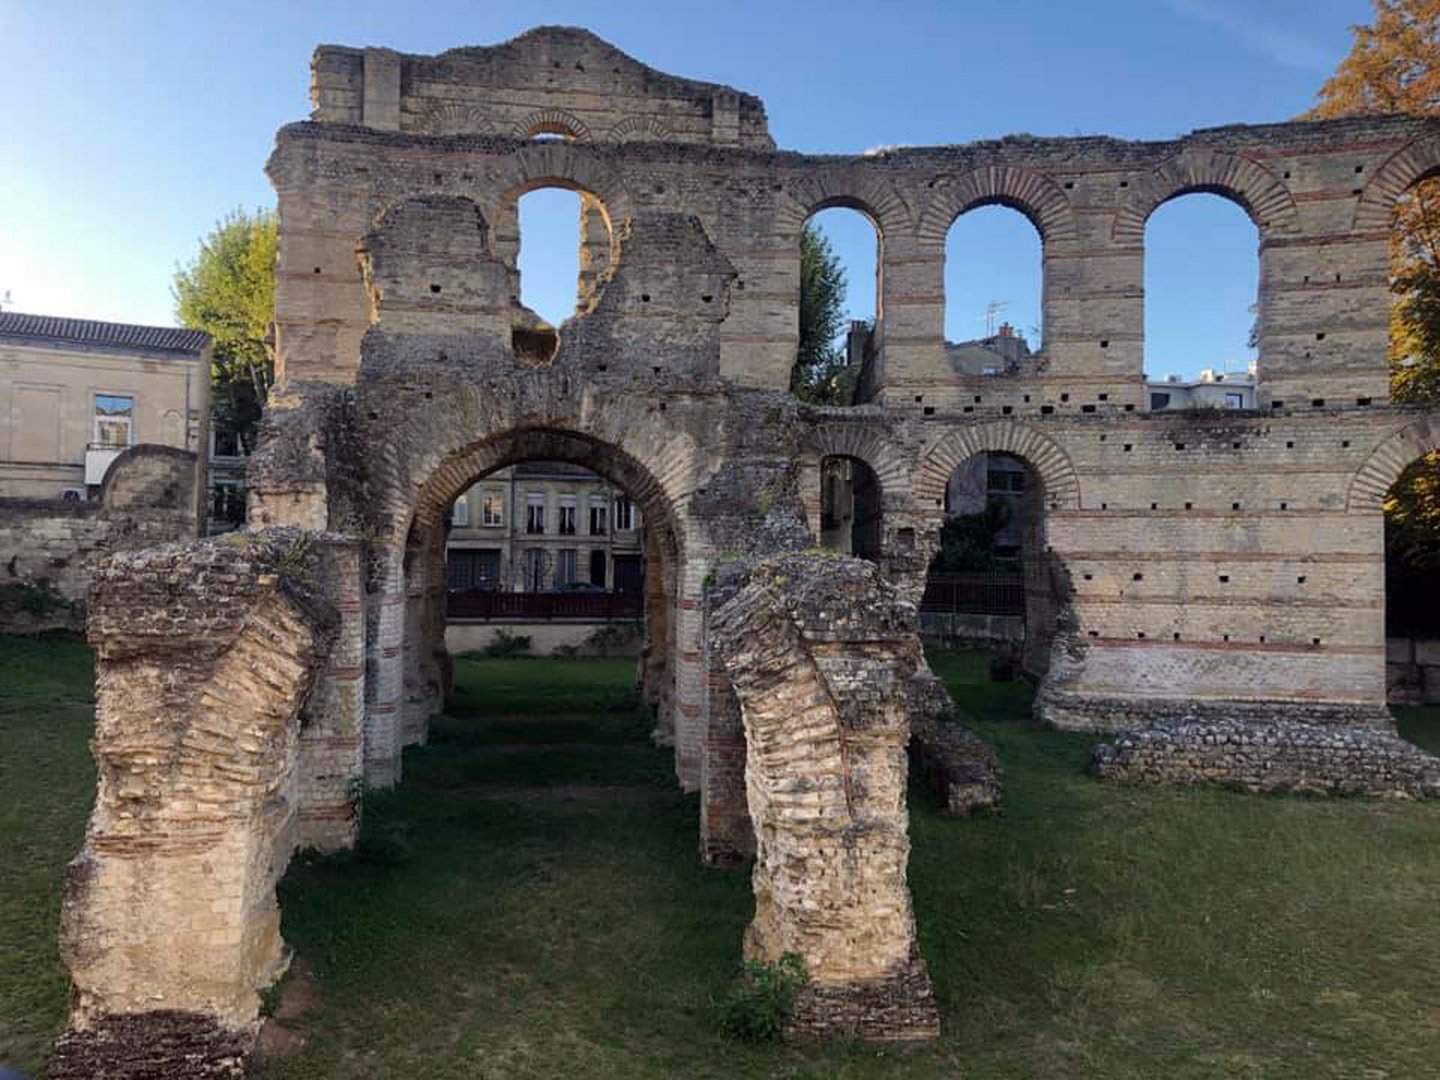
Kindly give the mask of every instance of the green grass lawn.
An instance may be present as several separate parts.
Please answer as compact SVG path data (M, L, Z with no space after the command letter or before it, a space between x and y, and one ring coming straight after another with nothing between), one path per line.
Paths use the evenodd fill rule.
M961 821L938 817L925 794L913 794L911 878L924 952L942 1009L945 1035L929 1047L741 1046L719 1035L712 1003L734 973L751 904L748 876L698 865L696 798L676 791L668 754L650 745L628 661L459 660L451 716L434 721L431 745L406 752L404 785L367 803L366 843L352 856L297 858L280 888L287 936L304 963L280 1004L291 1050L256 1069L262 1080L334 1077L770 1077L783 1078L1276 1077L1440 1078L1440 805L1245 795L1215 790L1146 789L1096 783L1082 772L1092 738L1031 728L1024 684L988 684L982 657L939 653L931 662L1004 762L1004 813ZM93 781L85 746L90 720L88 657L82 645L0 641L0 833L6 874L0 908L0 1059L34 1071L63 1015L65 985L53 942L63 864L79 846ZM1440 709L1404 711L1406 737L1440 750Z

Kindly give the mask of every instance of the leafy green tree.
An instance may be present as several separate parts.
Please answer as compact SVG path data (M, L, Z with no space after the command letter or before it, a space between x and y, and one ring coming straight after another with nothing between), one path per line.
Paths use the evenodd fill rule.
M800 399L821 404L843 404L846 379L841 375L847 363L844 349L835 345L835 340L845 325L844 305L847 286L845 271L825 236L811 223L807 222L801 234L801 264L799 344L791 381L791 391Z
M1440 116L1440 0L1374 0L1374 23L1353 28L1353 48L1322 88L1311 118L1397 113ZM1389 353L1393 401L1406 404L1440 405L1440 177L1420 181L1397 202L1390 251L1392 311ZM1440 455L1431 454L1412 464L1393 486L1385 504L1389 614L1392 630L1417 633L1420 608L1430 631L1437 627L1436 608L1412 599L1440 594Z
M993 551L995 538L1011 520L1011 508L1006 500L991 495L982 511L973 514L959 515L947 519L941 530L939 548L930 566L930 572L976 572L996 569L997 564Z
M216 422L233 430L253 449L254 433L273 379L273 360L267 340L274 310L275 268L278 235L275 211L261 208L252 213L238 208L225 216L202 242L199 254L186 266L177 268L173 284L177 320L184 326L209 333L214 341L211 367L212 399Z

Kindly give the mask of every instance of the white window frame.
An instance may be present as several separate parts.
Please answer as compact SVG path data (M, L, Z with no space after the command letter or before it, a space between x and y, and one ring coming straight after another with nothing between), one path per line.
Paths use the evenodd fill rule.
M614 497L612 511L612 527L615 532L627 532L634 531L636 527L637 508L633 500L624 495L618 495ZM622 506L626 512L622 515L621 511Z
M92 427L93 443L98 447L125 449L136 445L136 418L138 406L137 394L131 392L95 390L92 395ZM122 444L110 444L101 437L102 416L99 402L100 398L123 398L130 402L129 415L122 419L126 429L126 441ZM106 423L117 423L121 418L105 417Z
M557 521L557 531L559 535L578 535L578 498L572 494L562 494L559 498Z
M527 513L525 531L527 535L545 535L546 499L544 493L527 493L526 500L526 507Z
M482 498L482 504L481 525L485 527L500 527L504 525L504 498L502 492L490 490L483 493Z
M469 527L469 514L468 493L456 499L451 509L451 525L458 527Z
M588 522L589 530L588 535L599 536L609 535L611 524L609 520L609 499L604 496L592 496L590 500ZM599 530L595 530L596 514L597 509L601 516L601 522L604 527Z

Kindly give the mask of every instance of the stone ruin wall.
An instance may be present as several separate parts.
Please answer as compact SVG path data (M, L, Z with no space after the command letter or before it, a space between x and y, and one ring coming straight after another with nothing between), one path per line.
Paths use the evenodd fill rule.
M112 552L145 548L198 536L204 520L205 487L195 454L165 446L141 444L118 456L108 472L98 500L87 502L24 498L0 498L0 633L34 633L52 630L83 630L85 623L84 601L95 561Z
M544 28L502 46L427 57L323 48L316 54L314 120L282 129L269 165L282 218L276 312L279 379L251 467L251 531L238 538L113 561L97 583L90 632L100 658L100 797L67 899L66 950L80 993L60 1058L91 1063L193 1033L218 1062L253 1031L257 992L276 965L272 886L296 844L334 848L354 840L356 785L393 785L446 691L442 609L443 518L452 499L480 475L530 457L581 463L626 489L650 524L644 690L683 787L700 792L702 855L713 863L756 860L751 956L798 949L815 978L796 1021L803 1030L905 1038L934 1030L905 884L904 751L912 702L929 699L913 620L952 471L978 451L1015 453L1043 482L1043 550L1029 582L1045 621L1031 647L1041 719L1058 726L1131 731L1096 757L1100 774L1145 781L1243 781L1253 766L1284 787L1343 787L1363 774L1374 793L1434 794L1435 760L1396 750L1385 704L1381 498L1405 465L1440 442L1437 417L1388 405L1386 253L1390 204L1412 181L1440 167L1440 128L1409 117L1216 129L1166 143L1027 138L836 159L773 151L754 98L654 73L583 32ZM1261 407L1252 413L1146 413L1140 373L1144 218L1166 197L1194 190L1222 192L1245 207L1261 232ZM942 335L944 234L958 212L995 201L1026 212L1043 237L1045 350L1024 375L965 379L946 370ZM805 406L786 393L796 340L799 233L810 212L838 204L866 211L882 233L880 307L871 400L846 409ZM517 301L515 207L520 194L550 184L583 191L588 275L552 358L533 348L534 318ZM874 563L796 553L817 543L821 460L838 454L865 462L878 478L884 519ZM109 899L149 866L203 901L145 923ZM929 763L952 804L993 802L993 760L966 746L974 771ZM194 972L155 968L155 935L188 924L219 950ZM193 879L196 850L234 851L222 881ZM219 721L206 694L219 685L240 694L241 714ZM1259 738L1260 752L1213 741L1226 722ZM162 688L181 727L155 727ZM185 656L167 676L156 657ZM176 581L202 568L205 588ZM126 620L153 633L131 643Z

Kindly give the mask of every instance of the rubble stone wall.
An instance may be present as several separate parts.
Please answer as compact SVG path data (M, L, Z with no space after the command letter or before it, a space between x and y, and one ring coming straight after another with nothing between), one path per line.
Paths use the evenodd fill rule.
M80 631L84 628L84 601L94 561L112 552L138 549L197 536L203 520L197 488L197 458L192 452L143 443L120 455L110 467L99 500L90 502L19 498L0 499L0 632L30 633L56 629Z

